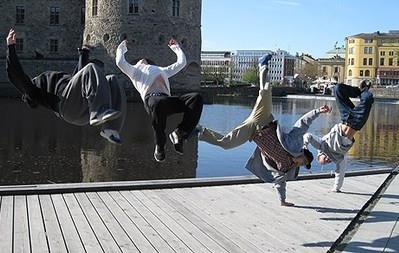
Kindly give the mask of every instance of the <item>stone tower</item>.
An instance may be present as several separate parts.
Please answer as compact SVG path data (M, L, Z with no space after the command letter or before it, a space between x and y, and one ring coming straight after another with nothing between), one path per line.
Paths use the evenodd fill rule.
M123 36L127 36L129 50L126 56L127 60L133 64L139 59L147 58L156 65L166 66L176 62L176 55L166 46L171 36L177 39L185 52L187 59L187 67L171 80L172 89L194 90L199 88L200 80L201 27L201 0L86 0L86 19L83 40L86 43L97 46L92 55L106 62L106 72L122 75L115 65L115 51ZM126 85L130 82L125 78Z

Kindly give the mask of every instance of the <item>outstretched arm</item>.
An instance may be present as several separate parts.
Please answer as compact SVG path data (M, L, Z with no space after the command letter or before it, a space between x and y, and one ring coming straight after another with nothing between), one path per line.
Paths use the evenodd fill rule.
M315 109L305 114L294 124L293 128L290 132L289 134L300 135L304 135L308 130L311 124L319 115L323 113L327 113L331 112L331 108L326 105L323 106L317 109Z
M125 58L125 53L128 51L127 46L127 40L125 40L121 42L117 49L116 54L116 64L123 73L132 78L136 70L136 67L127 62Z
M38 87L34 86L29 76L25 74L20 62L16 53L16 32L12 29L10 29L9 33L6 40L7 42L7 51L6 68L8 77L11 82L23 95L24 100L30 104L32 98L37 97L38 93Z
M185 67L187 62L186 61L186 57L183 51L180 47L176 40L172 38L169 42L168 45L173 52L177 55L177 61L173 64L166 67L162 67L161 69L165 72L168 77L169 78L175 75Z
M310 133L306 133L304 136L304 145L307 146L310 144L318 150L322 149L321 148L322 140L319 136L316 136Z

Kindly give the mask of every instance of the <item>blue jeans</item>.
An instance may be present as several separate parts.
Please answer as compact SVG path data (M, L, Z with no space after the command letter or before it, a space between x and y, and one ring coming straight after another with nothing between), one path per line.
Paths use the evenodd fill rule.
M343 84L337 84L334 89L334 93L336 100L337 105L340 112L342 122L348 125L355 130L359 131L363 127L367 120L373 104L374 100L373 95L370 91L366 90L362 92L359 88ZM355 98L360 96L360 102L355 106L349 98Z

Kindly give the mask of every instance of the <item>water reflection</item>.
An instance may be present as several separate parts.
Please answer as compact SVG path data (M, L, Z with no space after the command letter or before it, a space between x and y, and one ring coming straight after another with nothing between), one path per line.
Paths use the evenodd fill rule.
M3 118L0 128L0 185L46 183L112 181L183 178L245 175L250 174L243 167L255 147L253 143L247 143L240 147L229 151L192 139L185 146L185 153L182 157L175 153L171 144L167 142L167 160L161 164L155 162L153 158L153 137L149 119L141 103L129 103L127 121L122 136L124 143L121 147L109 144L99 136L99 129L88 127L76 127L63 122L46 110L32 110L18 100L0 99L0 112ZM398 105L376 103L366 126L356 137L356 142L350 153L349 169L363 169L369 167L388 166L397 159L399 130L398 113ZM224 133L228 131L247 117L253 105L255 98L246 99L240 98L220 98L212 101L216 104L205 105L201 123ZM335 106L333 101L273 99L273 112L283 125L290 126L304 113L325 103ZM321 135L327 133L332 125L339 119L336 109L330 117L323 116L315 122L310 131ZM168 132L172 130L182 115L177 115L168 121ZM320 167L315 162L312 171L330 171L334 166Z
M153 140L150 122L141 104L129 104L126 126L121 134L125 145L119 146L110 144L99 136L99 129L91 127L78 127L65 123L47 111L43 110L31 110L24 104L16 100L2 99L0 103L0 112L3 118L0 128L1 133L0 138L0 184L22 184L45 183L78 182L110 181L185 178L195 177L197 165L197 140L191 139L185 146L185 154L181 156L175 153L171 144L167 143L167 161L161 164L155 162L153 158ZM180 118L179 114L168 121L168 131L172 131L176 123Z

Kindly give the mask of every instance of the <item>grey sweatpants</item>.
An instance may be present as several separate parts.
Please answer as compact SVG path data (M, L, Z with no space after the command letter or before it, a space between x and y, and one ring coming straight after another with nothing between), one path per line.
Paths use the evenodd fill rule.
M63 91L62 95L62 99L59 106L59 113L62 118L69 123L81 126L89 124L90 119L96 118L97 115L107 109L113 109L121 112L121 116L102 125L102 129L110 129L118 131L122 129L126 113L126 98L124 90L118 83L116 77L113 75L106 76L101 68L92 63L89 63L76 74L71 79Z

